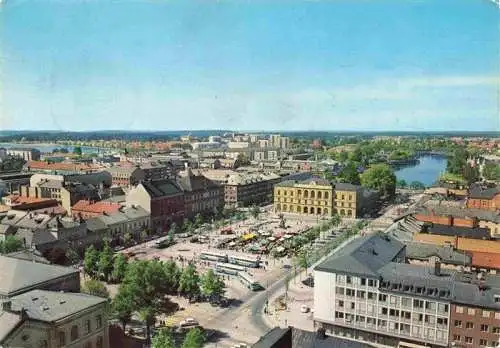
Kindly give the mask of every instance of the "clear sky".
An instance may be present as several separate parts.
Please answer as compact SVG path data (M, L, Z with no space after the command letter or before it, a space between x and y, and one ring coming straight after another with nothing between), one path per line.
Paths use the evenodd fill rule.
M3 0L0 10L0 55L1 129L97 130L102 129L147 130L209 129L268 130L500 130L500 113L498 102L500 67L500 11L491 0L319 0L315 1L213 0Z

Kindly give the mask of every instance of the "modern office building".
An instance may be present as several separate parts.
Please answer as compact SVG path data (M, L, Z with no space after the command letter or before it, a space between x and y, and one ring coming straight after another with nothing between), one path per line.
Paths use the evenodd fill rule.
M327 334L346 337L390 347L446 347L453 346L476 347L496 345L499 336L493 336L500 326L500 277L495 275L477 276L471 273L442 268L438 260L432 267L405 263L406 256L405 245L392 237L384 234L373 234L356 239L315 268L314 313L315 328L324 328ZM455 329L463 325L461 332ZM464 313L469 314L467 318L462 318Z

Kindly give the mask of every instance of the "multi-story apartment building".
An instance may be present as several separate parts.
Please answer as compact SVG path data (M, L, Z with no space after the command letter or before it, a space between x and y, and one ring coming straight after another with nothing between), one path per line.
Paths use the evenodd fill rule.
M7 193L13 194L14 193L19 193L21 186L29 185L30 179L32 175L31 173L2 173L0 176L0 186L3 186L1 190L3 191L2 194L3 195Z
M127 193L126 202L128 206L138 205L142 207L150 214L151 222L151 229L155 232L166 232L172 222L181 222L185 216L184 207L184 195L182 190L175 181L167 179L162 180L155 180L142 182Z
M216 208L218 210L224 206L224 187L200 174L194 174L188 166L185 171L181 173L178 179L178 183L184 192L184 203L185 217L192 218L198 214L205 215L213 214Z
M136 185L145 179L145 175L144 171L136 166L112 166L114 167L107 168L106 171L111 174L112 180L112 184L118 186L125 187L134 186Z
M7 154L11 156L23 158L26 161L36 161L40 160L41 153L38 149L32 148L9 148L5 150L7 150Z
M375 191L369 190L360 186L339 183L335 184L323 179L315 178L300 182L291 180L282 182L276 185L274 191L274 207L275 211L301 214L331 216L336 213L342 216L354 218L363 215L371 213L376 207L378 197Z
M279 212L294 213L311 215L326 216L332 216L334 212L333 206L334 198L334 186L327 180L316 178L299 182L292 180L284 181L275 185L274 190L274 211Z
M140 168L144 173L144 180L155 180L170 179L174 179L176 170L172 163L163 163L148 161L140 164Z
M225 205L229 207L247 206L265 204L271 203L273 199L273 188L275 184L281 181L281 176L274 174L252 173L239 173L230 176L224 184L224 197Z
M500 211L500 191L499 187L484 187L480 185L471 185L467 199L467 207L470 208L483 209L481 210Z
M84 294L56 292L39 290L34 290L3 301L0 313L0 343L1 347L22 348L30 347L51 348L109 348L109 343L107 309L108 301L104 298Z
M358 238L315 268L314 317L315 326L324 328L328 334L347 337L370 342L389 347L447 347L459 344L469 347L489 346L498 341L497 329L500 322L500 298L500 276L488 275L478 280L474 275L450 269L442 269L439 261L430 267L405 263L405 245L391 237L383 234L374 234ZM465 311L470 317L463 317ZM460 324L464 327L459 332Z

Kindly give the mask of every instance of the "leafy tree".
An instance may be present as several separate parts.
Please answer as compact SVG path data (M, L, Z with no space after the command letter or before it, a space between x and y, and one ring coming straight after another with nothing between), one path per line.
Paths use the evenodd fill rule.
M345 182L350 183L354 185L359 185L360 183L360 176L357 170L357 165L353 162L348 162L344 167L339 174L339 177Z
M467 165L467 159L469 155L467 151L463 148L458 148L460 149L456 149L448 159L447 166L447 171L453 174L463 175L464 170Z
M140 233L140 240L142 241L146 240L146 239L148 236L148 232L146 230L142 230Z
M349 154L349 158L351 161L358 162L362 162L363 160L363 154L360 147L358 145L354 150L354 151Z
M124 239L124 243L125 245L129 245L133 238L132 239L132 234L130 232L126 232L128 233L125 233L123 239Z
M127 323L130 322L135 308L134 303L134 297L133 290L126 285L121 285L117 294L112 303L113 316L122 324L123 331L125 331Z
M9 235L2 241L0 241L0 251L2 254L6 254L22 250L24 246L24 244L22 240L14 236L10 235Z
M183 348L202 348L205 342L205 336L203 332L200 328L194 328L190 330L189 330L183 342L182 347Z
M345 162L347 161L349 156L348 152L347 152L343 150L339 153L338 158L340 162Z
M468 164L466 164L463 170L463 176L469 185L479 180L480 175L479 170L477 166L471 166Z
M100 254L98 264L98 268L99 274L103 276L106 281L108 281L110 275L113 270L113 252L108 244L106 243L104 247L102 252Z
M364 186L378 191L381 196L386 198L390 198L394 197L395 193L396 181L396 177L392 169L388 165L384 164L376 164L367 169L360 177L361 179L361 184Z
M84 257L84 272L91 277L95 277L97 275L99 258L99 254L92 244L90 247L86 249Z
M304 268L307 272L307 270L309 266L309 255L307 254L308 253L304 251L302 252L301 252L298 259L298 263L299 267Z
M213 269L209 269L201 278L201 290L202 294L212 299L219 299L224 293L225 284L221 278L214 273Z
M184 232L192 232L193 228L193 224L192 223L189 219L185 218L183 221L183 223L182 228Z
M200 214L198 214L195 216L194 225L198 228L203 225L204 221L204 219L202 215Z
M123 254L117 254L114 259L113 268L112 274L111 275L112 279L116 282L121 282L125 276L127 268L128 263L127 260Z
M73 153L79 156L83 155L82 154L82 148L79 146L75 146L73 150Z
M177 233L178 233L178 227L176 223L174 221L170 226L168 234L173 236L174 235Z
M83 284L81 292L95 296L106 298L109 298L109 292L104 283L101 282L95 279L89 279Z
M175 343L172 332L169 328L161 328L157 334L152 338L152 348L175 348Z
M425 189L425 186L422 182L418 181L412 181L409 186L413 189L417 190L421 190Z
M400 179L398 180L397 181L396 187L397 186L399 188L405 188L409 185L408 184L404 179Z
M188 295L190 299L200 294L200 281L198 273L194 264L190 263L183 271L180 278L179 285L179 291L184 294Z
M483 177L488 180L496 181L500 181L500 165L492 163L486 163L483 168L482 173Z
M167 290L166 288L167 293L176 293L179 287L179 281L182 273L175 261L171 260L168 260L164 265L165 279L167 286Z
M154 308L150 307L144 307L146 308L141 308L139 311L139 316L141 321L143 321L145 326L146 326L146 344L150 342L151 338L151 327L155 324L156 320L156 314Z
M330 222L329 222L332 227L338 226L341 223L341 219L340 215L336 214L334 214L330 220Z

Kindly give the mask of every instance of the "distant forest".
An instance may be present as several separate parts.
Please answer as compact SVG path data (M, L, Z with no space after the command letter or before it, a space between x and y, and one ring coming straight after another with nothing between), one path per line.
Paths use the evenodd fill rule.
M4 131L0 132L0 142L44 142L67 141L119 140L158 141L173 140L178 139L180 136L189 134L195 137L205 138L211 135L221 135L227 133L238 133L230 130L190 130L168 131L139 131L135 132L131 131L110 130L108 131L72 132L58 131ZM496 137L500 136L500 132L483 131L485 132L411 132L397 131L377 132L345 131L328 132L330 131L248 131L248 133L262 133L267 134L278 133L284 136L312 139L318 138L327 140L342 137L357 137L366 139L375 136L405 136L428 137L450 137L454 136L475 137Z

